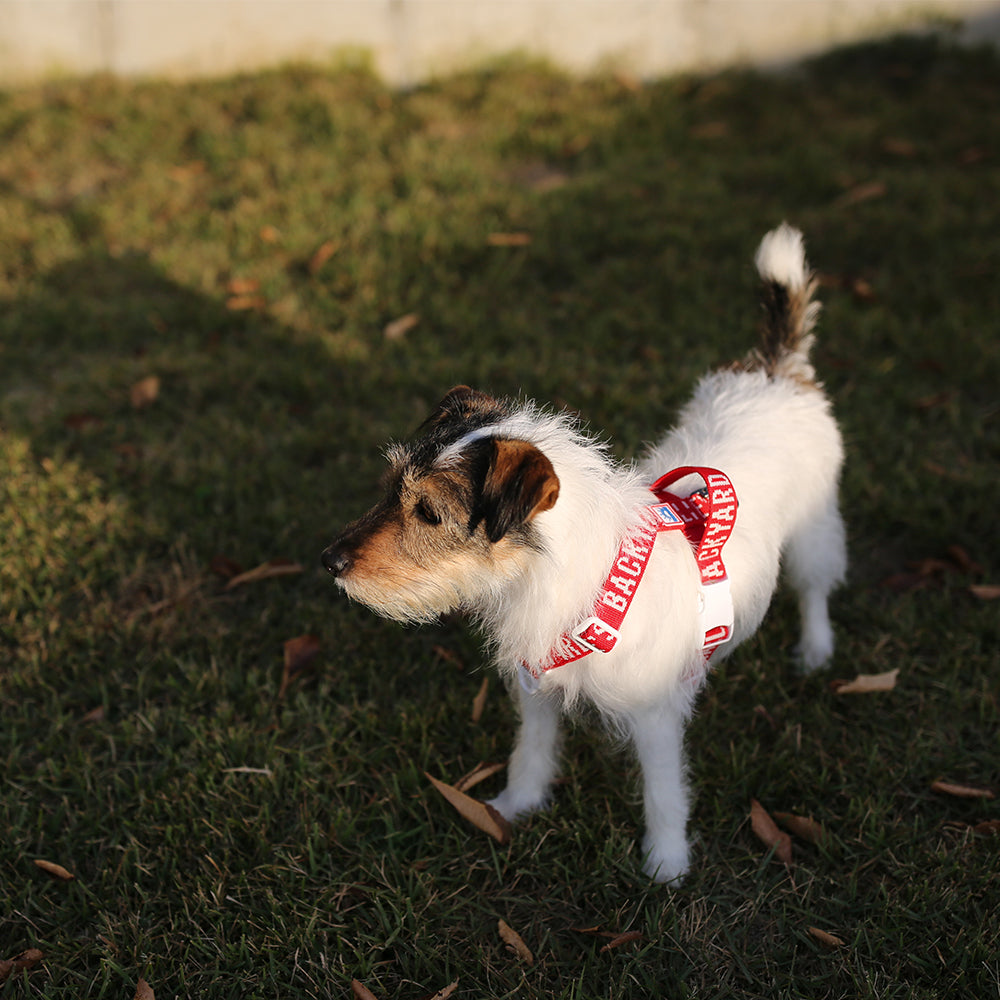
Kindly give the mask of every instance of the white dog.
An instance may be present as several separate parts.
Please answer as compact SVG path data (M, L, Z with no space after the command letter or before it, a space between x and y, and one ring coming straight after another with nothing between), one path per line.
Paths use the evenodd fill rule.
M784 225L764 237L756 254L766 312L762 343L745 361L703 377L674 427L636 467L619 465L567 415L494 399L463 386L451 391L428 419L416 441L389 449L389 487L385 499L342 532L322 557L347 595L398 621L428 621L451 609L465 609L482 624L504 675L519 679L520 728L504 791L491 803L510 820L544 806L557 770L559 713L586 698L613 726L631 736L642 768L645 813L644 870L659 881L677 880L688 869L687 804L682 748L683 724L710 666L758 629L775 589L781 560L799 597L802 619L800 659L808 670L825 663L834 648L826 601L846 568L844 532L836 498L843 451L840 434L808 357L818 307L799 232Z

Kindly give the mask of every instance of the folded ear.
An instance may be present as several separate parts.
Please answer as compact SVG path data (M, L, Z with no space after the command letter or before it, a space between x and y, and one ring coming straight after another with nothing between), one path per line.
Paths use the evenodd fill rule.
M559 480L549 459L536 447L528 442L493 438L485 438L475 444L481 449L479 466L483 470L479 495L474 505L470 528L474 530L480 521L484 522L487 536L491 542L497 542L511 530L523 525L540 513L551 508L559 496Z

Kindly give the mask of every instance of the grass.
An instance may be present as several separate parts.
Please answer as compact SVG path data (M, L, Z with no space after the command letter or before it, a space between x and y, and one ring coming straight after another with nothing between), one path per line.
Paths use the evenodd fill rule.
M929 790L934 779L998 786L997 605L972 596L968 584L998 582L1000 66L995 56L922 38L835 52L785 76L728 74L639 85L613 77L577 80L516 60L398 94L359 67L301 69L184 85L76 79L0 94L0 751L0 960L38 947L42 964L0 987L3 997L128 997L143 976L160 997L344 997L355 977L379 997L424 998L457 979L463 997L921 998L998 996L998 841L969 827L1000 816L996 801L951 799ZM780 593L762 632L717 672L689 732L696 866L681 890L658 888L639 875L635 765L583 723L570 733L565 778L552 809L520 826L502 849L461 821L427 784L423 771L453 780L482 760L504 760L515 720L495 681L481 723L469 719L482 674L477 639L455 620L434 629L401 629L339 599L316 561L327 540L374 498L383 443L411 432L447 387L461 382L577 408L629 458L671 417L701 370L742 354L754 336L753 247L783 217L802 227L825 286L818 365L836 402L850 451L843 488L854 565L836 603L839 650L829 672L801 680L789 665L796 624L791 598ZM769 858L748 825L750 799L821 820L831 837L822 849L798 842L791 872ZM308 633L320 638L320 655L280 698L283 642ZM834 696L829 679L900 668L896 690L866 697ZM284 557L305 571L226 590L225 573ZM536 955L531 967L511 955L496 933L502 917ZM967 550L981 569L944 571L950 545ZM77 878L53 882L31 863L38 857L65 865ZM385 325L412 312L420 319L401 339L385 338ZM156 399L134 406L131 388L155 375ZM573 927L642 936L606 951L607 940ZM844 947L825 949L808 928L837 934Z

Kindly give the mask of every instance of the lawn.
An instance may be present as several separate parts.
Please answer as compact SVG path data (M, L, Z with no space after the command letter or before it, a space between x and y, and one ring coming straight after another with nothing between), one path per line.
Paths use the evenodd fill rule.
M159 998L349 997L355 979L380 1000L428 998L457 981L454 998L987 998L1000 994L1000 803L934 791L935 780L1000 792L999 607L989 588L1000 582L1000 60L926 38L841 50L779 76L738 72L645 83L612 75L579 80L515 59L397 93L360 65L302 68L193 84L69 79L0 94L0 960L37 948L44 957L0 986L6 997L131 997L142 978ZM744 354L758 320L751 255L761 234L785 218L804 230L825 301L816 360L844 429L849 454L842 489L853 567L833 606L839 646L831 668L805 680L794 672L795 606L781 591L760 634L717 670L689 732L695 868L680 889L657 887L640 874L636 765L584 717L571 731L557 800L501 846L457 816L424 775L450 780L510 752L515 715L495 677L477 722L471 706L487 674L476 636L461 620L404 629L342 599L317 558L334 533L375 499L385 442L407 436L456 382L579 410L625 460L669 422L701 371ZM752 803L815 818L827 834L818 846L795 836L791 868L776 860L750 827ZM899 669L893 691L838 695L831 681ZM500 939L501 919L521 936L532 962ZM474 793L495 794L501 774Z

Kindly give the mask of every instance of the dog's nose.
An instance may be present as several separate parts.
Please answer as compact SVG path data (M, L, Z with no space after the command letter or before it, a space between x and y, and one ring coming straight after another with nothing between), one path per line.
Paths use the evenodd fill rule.
M326 569L335 576L339 576L346 572L350 567L352 562L347 552L338 546L331 546L322 553L322 562Z

